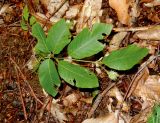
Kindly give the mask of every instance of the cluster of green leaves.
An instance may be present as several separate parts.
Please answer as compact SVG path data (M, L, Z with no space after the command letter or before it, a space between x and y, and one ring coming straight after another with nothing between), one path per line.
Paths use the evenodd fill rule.
M24 30L28 30L28 23L31 27L36 21L36 20L34 16L32 16L30 17L29 11L27 5L26 5L23 10L22 13L22 19L20 24L22 29Z
M56 96L58 92L58 88L61 84L61 79L73 86L80 88L95 88L99 87L98 77L91 71L77 64L72 63L64 60L60 60L54 56L56 56L61 53L63 49L67 46L67 51L68 55L76 60L81 60L94 55L98 53L104 49L105 45L98 41L104 38L102 34L110 35L112 29L112 25L108 24L100 23L94 24L91 31L87 28L84 28L71 42L71 35L68 24L62 19L52 26L49 30L47 37L41 26L37 23L32 26L32 34L38 41L34 49L37 55L43 56L44 58L40 64L38 71L39 78L41 86L52 96ZM104 57L99 63L101 65L105 65L113 69L118 70L127 70L131 68L136 64L144 57L147 55L148 51L146 48L140 48L135 45L131 45L127 47L113 52L108 56Z
M149 117L147 122L150 123L160 123L160 105L155 105L153 109L153 111L150 117Z

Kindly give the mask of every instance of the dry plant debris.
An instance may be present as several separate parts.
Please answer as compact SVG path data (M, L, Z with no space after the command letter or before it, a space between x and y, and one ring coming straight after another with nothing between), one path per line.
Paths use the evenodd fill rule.
M130 17L128 7L129 9L129 1L125 0L118 0L120 1L114 0L109 0L109 5L116 11L119 21L123 24L129 25Z
M0 2L0 68L0 122L44 122L63 123L67 122L86 123L147 123L147 119L151 114L153 105L160 103L160 57L159 53L160 47L160 0L104 0L52 0L28 0L25 2L18 0L7 0ZM93 71L98 75L100 85L99 90L92 90L78 89L67 84L63 81L59 90L59 94L55 99L44 92L42 90L38 83L37 75L28 69L27 65L33 70L33 61L37 62L36 56L33 52L33 48L35 44L35 40L31 35L31 26L27 22L28 30L24 32L19 25L22 18L22 11L25 5L27 5L30 12L43 27L46 33L51 26L62 18L64 18L71 27L70 29L73 37L83 30L83 28L88 27L91 31L93 24L101 22L112 24L113 28L111 35L104 35L104 39L100 41L105 44L103 52L93 57L86 59L101 61L100 54L108 55L113 51L121 49L131 44L135 44L141 47L145 47L149 49L149 54L144 59L140 61L139 65L134 66L131 70L125 71L116 71L120 75L113 81L106 71L97 64L93 64L89 62L84 63L79 60L79 63ZM74 59L68 58L67 60L74 62ZM35 60L29 61L30 57ZM62 56L67 56L65 52Z
M158 25L159 26L155 26L151 28L150 28L147 30L143 31L139 31L135 33L135 37L136 35L139 39L152 40L160 40L160 26Z

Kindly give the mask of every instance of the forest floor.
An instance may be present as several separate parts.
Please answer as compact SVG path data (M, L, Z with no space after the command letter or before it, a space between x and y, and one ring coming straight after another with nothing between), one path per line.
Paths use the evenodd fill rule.
M52 123L66 122L71 123L92 123L96 122L105 123L114 123L118 122L127 123L146 123L148 118L150 115L155 104L159 104L160 98L160 59L158 56L160 48L160 2L157 0L131 0L131 3L123 2L126 0L120 0L120 7L114 3L111 5L111 0L109 5L108 0L96 0L97 3L92 6L92 0L87 5L87 0L72 0L63 3L63 7L66 3L67 9L55 8L58 10L53 10L54 7L49 7L49 1L55 2L52 0L26 0L29 2L25 2L20 0L2 0L0 3L0 123L32 122L33 123L37 122ZM29 71L28 64L33 54L33 49L36 43L36 39L32 36L30 28L26 31L23 30L21 26L22 16L22 12L25 5L27 5L31 15L35 16L37 21L48 28L51 26L51 23L64 18L68 20L73 20L80 25L79 28L75 26L72 31L74 36L79 32L78 29L82 29L89 23L90 19L84 22L84 18L88 18L98 16L98 22L109 23L113 25L113 30L107 38L110 42L116 34L123 32L127 32L124 38L119 37L121 42L116 46L118 48L125 47L129 44L136 44L141 47L145 47L149 49L149 54L143 59L139 65L134 66L131 70L125 71L118 71L119 77L113 82L103 70L98 76L100 85L99 89L99 93L97 96L101 95L103 97L98 104L96 109L93 109L93 105L96 97L93 98L91 91L76 88L64 83L62 85L59 90L59 95L55 98L46 95L41 86L40 86L37 73L30 70ZM96 12L102 11L101 15L92 15L91 13L89 17L83 13L91 12L85 8L92 9ZM104 52L111 51L109 42L106 42L107 47L106 47ZM62 0L59 0L56 5L62 5ZM83 22L79 24L81 18L83 18ZM103 94L102 94L106 89L110 90ZM142 63L146 63L145 67L142 66ZM69 8L75 8L68 12ZM91 22L91 26L97 19ZM133 13L129 15L124 15L127 13ZM129 90L130 94L126 95ZM57 18L54 18L55 14ZM88 64L86 65L90 66L92 65ZM160 123L160 119L159 121L156 123ZM124 9L123 12L120 10ZM78 13L74 15L78 11Z

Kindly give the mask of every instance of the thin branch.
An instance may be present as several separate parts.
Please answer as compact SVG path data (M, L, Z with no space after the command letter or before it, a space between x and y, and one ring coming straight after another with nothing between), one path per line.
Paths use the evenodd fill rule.
M43 105L41 109L40 108L40 112L38 118L40 121L42 119L44 112L44 111L46 108L50 100L50 97L48 96Z
M155 26L145 26L143 27L132 27L128 28L128 27L117 28L113 28L114 31L117 32L126 31L124 32L132 31L133 32L138 31L142 31L147 30Z
M108 91L115 86L116 83L111 83L102 93L98 95L98 96L94 102L94 103L91 109L88 113L88 118L91 118L95 111L99 105L101 101Z
M11 57L10 59L11 61L15 66L20 73L22 78L24 82L26 82L30 90L32 95L39 103L43 105L43 102L40 101L35 94L32 88L24 75L17 64L16 63Z
M152 57L143 64L142 65L141 67L135 75L132 80L127 90L126 94L125 94L122 102L120 106L119 111L122 109L124 101L131 95L133 90L131 90L132 85L134 84L135 80L141 71L150 63L155 59L159 57L160 57L160 55L157 55Z
M158 55L156 56L154 56L147 60L141 67L135 75L132 80L126 93L123 100L124 102L126 99L127 98L133 93L131 92L130 91L130 90L136 78L143 69L150 63L155 59L160 56Z
M22 93L19 81L19 77L18 72L16 67L14 66L16 72L17 80L16 82L19 90L20 96L21 101L23 109L25 120L29 119L27 117L27 115L24 102L22 95Z
M51 110L53 97L50 96L50 100L48 104L48 109L47 107L48 111L48 114L46 120L47 123L48 123L51 113Z

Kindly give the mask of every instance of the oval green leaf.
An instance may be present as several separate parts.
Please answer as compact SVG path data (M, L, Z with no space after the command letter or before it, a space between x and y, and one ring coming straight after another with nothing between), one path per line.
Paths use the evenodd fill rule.
M52 26L48 33L47 39L47 43L49 47L50 51L51 51L55 54L59 54L65 46L69 43L71 39L70 36L71 38L71 32L70 34L69 28L64 19L62 19Z
M58 92L57 91L57 87L59 87L61 83L57 70L53 61L49 59L47 59L41 63L38 71L38 74L41 86L43 87L46 92L53 96L56 96Z
M72 64L66 61L59 61L58 66L58 71L61 77L62 78L68 83L79 88L95 88L99 86L98 80L96 76L93 72L90 71L85 68L81 67L82 66Z
M37 42L35 49L38 51L40 51L44 53L50 53L49 49L46 42L46 36L43 30L43 29L40 24L36 23L32 26L32 35L38 40L38 44Z
M72 57L76 59L80 59L91 56L98 53L99 52L103 50L104 46L104 45L97 41L96 42L96 38L92 38L90 32L88 31L90 30L86 28L76 37L75 38L69 45L68 48L68 54Z
M96 54L101 51L102 51L104 47L105 46L101 43L97 41L104 38L103 37L102 34L104 33L108 35L109 35L112 29L112 25L108 24L98 23L99 24L94 24L93 29L92 27L92 32L90 32L88 28L83 29L82 32L79 33L69 45L68 48L68 54L72 57L76 59L81 59L92 56L92 55Z
M113 69L120 70L128 70L130 69L135 65L148 54L148 49L146 48L141 48L135 45L129 45L128 47L118 50L111 52L110 55L103 58L102 63L109 67Z

